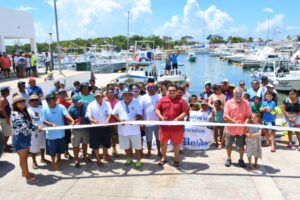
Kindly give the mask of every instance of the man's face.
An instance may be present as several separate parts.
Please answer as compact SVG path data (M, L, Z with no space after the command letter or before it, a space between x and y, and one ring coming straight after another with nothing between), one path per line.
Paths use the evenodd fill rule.
M100 104L101 104L103 100L103 96L101 95L97 95L96 97L95 95L95 100Z
M21 90L21 91L25 90L25 84L21 84L20 86L19 84L19 90Z
M74 85L77 91L78 90L80 89L80 84L76 84L78 85Z
M155 95L156 91L155 87L148 87L147 90L149 95L151 96Z
M180 98L183 97L184 93L184 91L182 90L178 90L178 95Z
M207 92L211 90L211 85L210 84L206 84L205 87L205 89Z
M120 85L119 83L119 88L122 89L124 89L124 85L125 86L122 82Z
M267 101L271 101L273 98L273 96L268 94L265 96L265 97Z
M80 108L82 106L82 102L74 102L74 104L76 108Z
M53 86L55 86L55 88L60 88L60 83L57 83Z
M129 103L131 102L133 98L133 94L131 93L123 93L123 96L122 94L124 102L128 104Z
M32 87L36 86L36 82L37 81L33 80L29 82L29 85Z
M240 102L242 99L242 93L240 92L235 92L234 94L234 98L236 102Z
M259 88L259 82L257 81L253 81L252 83L252 87L255 91L256 90Z
M262 85L266 86L268 84L268 80L267 79L263 79L265 80L262 80Z
M197 103L197 97L192 97L192 101L193 103Z
M51 100L47 100L49 101L47 102L49 107L52 108L54 108L56 105L56 103L55 99L49 99Z
M245 83L244 82L240 82L239 85L242 89L243 88L245 87Z
M174 87L169 87L168 90L168 95L171 99L175 98L178 94L177 89Z
M108 98L110 98L110 99L114 98L114 90L108 90L107 93Z
M34 99L30 100L29 104L30 102L30 106L34 107L38 107L39 103L39 100L37 99Z
M91 92L89 90L88 87L82 87L81 92L82 94L87 95Z
M95 85L95 81L90 81L90 84L93 88Z

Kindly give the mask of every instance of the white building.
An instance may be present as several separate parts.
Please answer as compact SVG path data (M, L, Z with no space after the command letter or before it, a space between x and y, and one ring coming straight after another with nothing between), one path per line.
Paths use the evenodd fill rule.
M36 47L35 34L33 18L31 14L27 12L23 11L19 11L0 7L0 17L1 21L0 36L0 52L6 51L5 50L5 40L8 39L30 39L31 49L32 50L36 52Z

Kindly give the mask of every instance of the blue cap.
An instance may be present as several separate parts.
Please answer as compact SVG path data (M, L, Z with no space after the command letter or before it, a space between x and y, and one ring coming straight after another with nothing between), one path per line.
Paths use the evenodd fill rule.
M73 95L72 100L73 103L81 103L82 102L82 98L78 95Z
M82 87L89 87L89 83L85 82L84 82L79 85Z
M121 92L124 94L125 93L131 93L132 95L132 91L128 88L123 88L125 89Z

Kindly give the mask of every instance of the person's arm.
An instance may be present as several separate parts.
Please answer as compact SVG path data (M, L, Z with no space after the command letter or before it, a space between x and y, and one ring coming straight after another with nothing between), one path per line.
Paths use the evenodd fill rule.
M46 120L43 120L43 123L47 126L51 127L55 127L58 126L54 123L52 123Z
M159 109L155 109L155 112L158 117L161 121L167 121L167 118L162 116L161 111Z
M1 99L0 100L0 113L2 114L5 119L8 125L9 123L10 125L10 115L9 117L5 109L7 102L6 104L6 100L5 102L3 98Z
M185 116L186 116L188 112L188 108L186 103L183 99L181 104L182 110L182 112L178 117L173 120L174 121L183 121Z
M215 114L215 110L213 108L212 113L212 122L215 122L215 116L214 118Z
M68 114L64 115L69 121L70 123L70 125L74 125L75 123L74 119L67 113Z

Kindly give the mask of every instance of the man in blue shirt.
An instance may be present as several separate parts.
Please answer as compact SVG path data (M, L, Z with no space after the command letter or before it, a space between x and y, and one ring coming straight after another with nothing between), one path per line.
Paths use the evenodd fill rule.
M175 54L177 53L173 53L171 56L172 68L174 69L178 69L178 63L177 58L179 54L180 53Z
M50 94L46 96L46 101L48 105L42 108L41 119L46 126L51 127L64 126L64 117L65 117L69 120L71 125L74 125L74 121L72 117L68 114L67 110L64 105L58 104L57 104L54 96ZM59 130L46 130L46 153L51 156L53 170L58 170L58 165L56 165L60 162L62 153L65 153L65 146L64 135L65 131L61 129Z
M87 149L89 142L89 129L85 128L87 129L72 129L72 138L71 138L73 149L74 154L75 166L76 168L80 167L79 155L79 151L80 143L82 143L83 155L83 159L86 163L91 161L87 156ZM75 120L75 124L77 125L81 125L88 124L88 118L85 116L88 105L88 103L87 102L83 102L80 96L75 94L72 98L72 105L68 108L68 112L73 119Z
M55 80L57 81L54 81L54 88L51 89L51 94L53 95L57 92L58 93L60 89L60 85L61 85L59 80Z
M74 84L74 88L71 93L71 98L72 96L77 94L77 96L80 92L80 82L78 81L74 81L73 86Z
M259 97L260 101L262 101L263 97L260 91L261 91L260 88L259 82L258 80L254 80L251 82L251 86L252 86L247 92L250 96L250 102L253 102L254 101L254 97L257 96Z
M26 89L29 95L30 96L34 94L38 96L40 98L44 97L43 96L43 92L42 90L38 85L37 87L35 78L31 77L30 79L29 77L29 85L30 86L26 87Z

